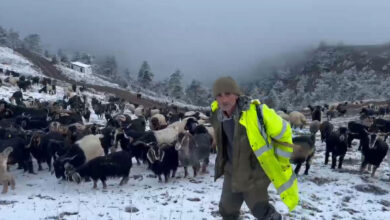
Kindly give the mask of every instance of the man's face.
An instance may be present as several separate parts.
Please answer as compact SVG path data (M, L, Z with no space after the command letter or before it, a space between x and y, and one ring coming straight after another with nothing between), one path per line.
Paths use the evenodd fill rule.
M222 94L218 94L218 97L217 95L216 99L218 103L219 108L223 111L230 113L234 110L238 97L236 94L228 93L220 93Z

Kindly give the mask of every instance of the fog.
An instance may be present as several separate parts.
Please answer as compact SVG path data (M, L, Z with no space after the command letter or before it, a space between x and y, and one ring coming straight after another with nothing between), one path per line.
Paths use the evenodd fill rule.
M177 69L181 70L186 80L198 79L207 84L218 76L225 75L239 76L250 73L263 59L280 54L315 46L321 41L349 44L374 44L390 42L390 1L386 0L367 1L363 0L330 0L326 1L304 0L269 1L251 0L242 1L224 0L202 0L194 1L172 0L168 1L158 0L0 0L0 25L18 31L23 37L27 34L34 33L40 34L43 46L55 53L59 47L71 51L83 51L98 55L114 55L121 69L128 67L135 77L143 60L148 61L156 78L161 79L167 77Z

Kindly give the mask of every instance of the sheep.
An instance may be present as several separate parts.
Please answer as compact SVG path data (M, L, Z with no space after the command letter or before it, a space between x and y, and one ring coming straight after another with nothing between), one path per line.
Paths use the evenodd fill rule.
M119 185L121 186L127 183L129 179L130 170L132 166L131 155L129 152L123 151L112 153L106 156L100 156L93 159L75 169L74 166L68 163L65 164L65 171L67 178L71 179L79 184L83 178L91 177L93 181L93 188L96 189L98 179L100 179L103 185L103 188L106 189L107 187L106 181L107 177L122 177Z
M326 112L327 120L331 121L330 120L336 117L337 111L335 109L331 109Z
M160 114L154 114L150 119L150 129L153 130L160 130L167 127L167 123L164 115Z
M288 121L289 121L289 115L287 114L283 111L277 111L276 113L285 120Z
M346 114L347 110L348 102L344 102L346 103L341 103L337 105L336 109L339 113L339 116L342 116Z
M315 133L311 133L310 137L306 135L304 136L298 136L293 138L293 142L296 147L295 147L291 156L290 161L295 164L297 164L295 170L293 171L297 174L298 174L301 167L302 163L306 161L306 168L304 174L307 175L310 168L311 162L311 160L314 155L316 149L315 146Z
M306 118L302 113L297 111L294 111L289 114L289 119L290 123L293 128L300 127L300 129L302 129L304 125L305 126L307 122Z
M145 110L143 106L142 105L138 106L134 111L134 114L138 117L144 116L145 112Z
M320 126L321 140L321 142L325 142L323 141L330 135L333 130L334 126L329 121L325 121L321 123Z
M314 120L310 125L310 129L309 127L310 133L315 134L316 134L319 129L321 124L320 121L316 120Z
M19 81L20 80L16 77L10 76L8 77L3 81L7 82L13 86L17 86L17 84Z
M169 126L166 128L161 130L153 131L155 137L158 144L170 144L174 143L177 139L178 135L178 130L179 128L175 126Z
M157 114L160 114L160 110L158 109L151 109L150 112L150 116L153 116Z
M331 132L329 136L326 139L326 141L325 165L328 163L328 158L330 153L332 153L332 163L331 168L335 170L336 164L337 156L339 156L339 163L338 168L341 169L342 167L342 163L346 153L348 145L348 131L346 127L341 127L336 131Z
M134 113L135 109L135 106L132 104L126 103L125 106L125 110L128 110Z
M73 145L69 147L67 152L62 156L57 158L54 162L54 171L57 178L61 178L61 177L65 178L64 167L64 163L68 162L77 168L78 167L94 158L98 157L103 155L104 151L101 145L99 138L102 138L102 135L86 135L81 139L77 141Z
M161 175L163 174L165 178L165 182L168 182L169 177L172 170L172 177L175 177L176 171L178 167L179 164L178 153L175 148L175 145L169 144L170 145L164 144L158 147L157 143L153 142L148 144L149 148L148 152L147 153L147 160L152 171L158 176L159 182L163 182L162 181Z
M11 189L14 190L15 188L15 181L13 175L8 172L7 170L7 166L8 158L9 154L13 151L13 148L11 147L7 147L7 148L3 150L0 154L0 182L3 186L2 194L4 194L8 192L8 185L11 185Z
M374 167L371 174L371 177L374 177L376 171L379 166L383 160L387 153L389 148L388 144L383 140L380 137L379 139L377 134L370 134L366 131L364 129L361 133L362 150L363 160L361 165L360 172L364 172L363 171L368 163L374 165Z

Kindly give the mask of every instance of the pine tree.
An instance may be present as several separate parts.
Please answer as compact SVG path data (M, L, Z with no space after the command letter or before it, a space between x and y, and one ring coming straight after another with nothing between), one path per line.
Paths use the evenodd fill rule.
M133 80L131 74L130 70L127 68L124 70L124 75L127 81L132 81Z
M145 87L149 87L151 84L154 76L148 63L146 62L148 61L144 61L142 64L140 69L138 73L138 81L141 85L141 86Z
M27 50L40 54L42 51L40 36L37 34L31 34L27 36L26 36L23 41L23 45Z
M48 50L45 50L44 55L47 59L48 58L50 57L50 54Z
M56 55L53 55L51 59L51 63L53 64L57 64L58 62L58 60Z
M83 52L83 54L82 52L79 58L80 61L84 63L92 65L91 64L93 63L94 59L95 58L91 55L87 53Z
M8 39L9 47L14 48L12 49L20 48L22 46L22 42L19 37L19 33L14 31L11 28L8 33Z
M175 98L180 99L183 95L183 89L181 83L183 77L180 71L181 70L177 70L173 73L172 73L169 79L169 81L170 95Z
M192 104L202 106L208 106L212 101L212 99L211 90L207 90L206 88L202 87L201 82L200 82L196 80L192 80L192 81L189 86L188 85L185 91L187 100Z
M109 56L105 58L105 59L101 65L100 70L101 68L100 72L104 75L109 76L116 76L117 74L117 64L116 60L114 56Z
M8 38L6 30L0 26L0 46L9 46L8 42Z
M73 55L72 59L73 63L75 61L82 61L80 59L81 57L79 52L75 52Z

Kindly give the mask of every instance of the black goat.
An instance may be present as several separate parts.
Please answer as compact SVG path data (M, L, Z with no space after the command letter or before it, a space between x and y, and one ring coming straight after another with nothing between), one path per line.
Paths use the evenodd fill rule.
M328 162L328 158L330 153L332 153L332 163L331 168L335 170L337 158L339 155L339 163L338 168L341 169L343 160L347 151L348 143L347 144L348 136L348 132L346 127L340 127L337 131L333 131L325 140L326 144L325 163L326 165Z
M0 140L0 152L1 152L8 147L12 147L13 149L12 153L9 156L8 160L8 164L13 164L18 163L18 169L24 169L24 171L29 171L29 173L33 173L32 160L30 153L30 151L26 146L26 142L23 138L19 137L16 137L8 139Z
M311 111L312 121L316 120L321 121L321 106L317 106L319 105L313 107L310 105L308 106Z
M125 151L115 152L105 156L96 157L85 164L76 169L69 163L65 164L65 170L66 175L70 180L70 178L77 183L81 182L82 178L86 178L90 177L93 181L93 188L96 189L97 187L97 182L100 178L104 189L108 187L106 183L107 177L122 177L119 186L127 183L129 179L129 175L132 165L131 158L131 154Z
M38 166L38 170L42 170L42 166L41 164L42 162L46 162L49 168L49 171L51 171L52 163L52 159L55 159L55 154L60 155L64 154L65 152L64 136L58 133L54 132L50 132L46 134L39 133L35 133L31 138L29 146L31 153L37 160Z
M385 141L380 138L375 134L370 134L366 131L362 131L362 135L361 133L362 139L361 138L362 145L362 149L363 161L361 165L360 171L363 172L363 171L367 165L368 164L372 164L374 167L371 174L372 178L375 174L375 172L383 160L386 155L389 148L388 144Z
M352 147L351 146L352 141L355 139L361 140L361 134L364 130L368 131L369 127L365 125L358 122L353 121L349 121L351 122L348 122L348 148ZM358 150L361 150L361 142L360 142Z
M374 132L380 132L389 133L390 131L390 121L384 119L378 118L373 120L373 124L370 126L369 131ZM387 140L388 134L386 134L384 140L385 141Z
M179 164L178 159L178 153L175 149L174 145L168 145L159 147L156 143L153 142L148 144L149 148L150 147L147 153L148 162L149 162L151 170L157 175L160 182L162 181L161 176L163 174L165 178L165 183L166 181L167 183L172 170L172 177L175 177L176 171L178 167Z

